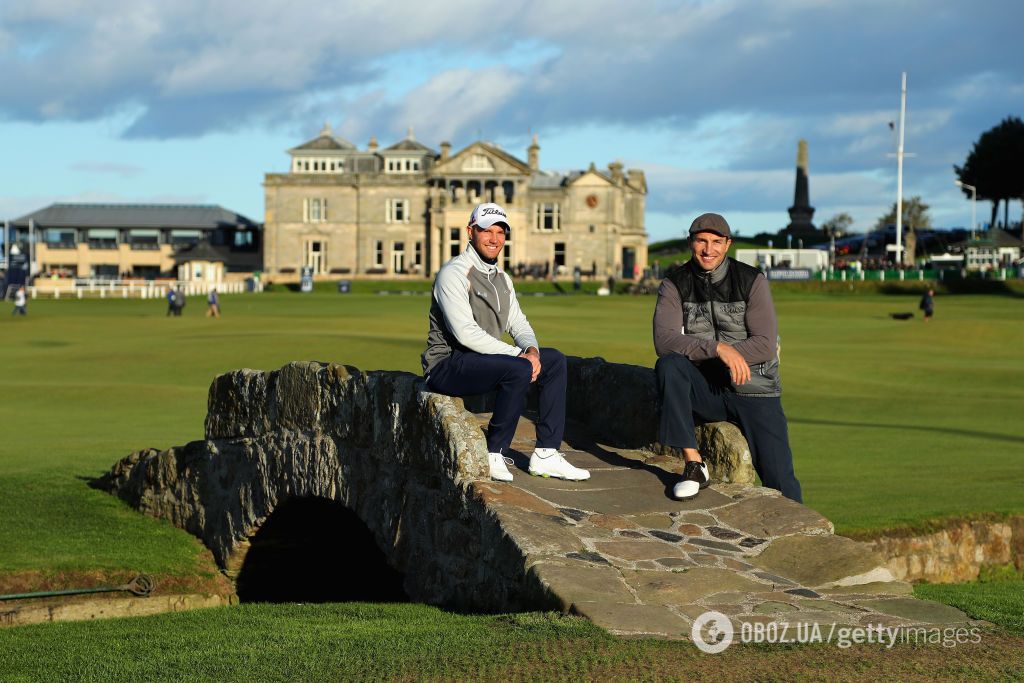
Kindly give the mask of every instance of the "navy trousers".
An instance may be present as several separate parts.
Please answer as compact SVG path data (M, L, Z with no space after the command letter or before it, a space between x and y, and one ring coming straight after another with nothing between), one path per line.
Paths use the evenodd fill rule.
M673 353L659 358L655 367L662 404L659 438L662 444L676 448L698 448L695 436L695 418L703 423L719 421L728 421L738 425L748 442L756 471L763 485L781 491L783 495L797 502L802 502L801 487L794 473L788 437L788 426L779 397L763 397L738 394L727 388L712 386L701 371L685 356Z
M471 396L496 391L495 407L487 431L488 452L501 453L508 449L515 432L531 382L532 366L527 359L501 354L483 354L457 350L433 367L427 379L427 388L431 391L452 396ZM567 373L565 356L554 348L540 348L541 371L536 381L539 388L539 419L536 425L536 448L559 448L564 434Z

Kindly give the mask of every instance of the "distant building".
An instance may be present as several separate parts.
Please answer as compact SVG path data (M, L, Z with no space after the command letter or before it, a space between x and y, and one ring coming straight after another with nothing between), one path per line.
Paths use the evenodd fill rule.
M155 279L161 277L206 282L220 282L232 273L247 274L261 269L261 227L249 218L214 205L80 204L52 204L12 221L13 242L22 244L22 251L29 251L30 231L32 235L33 271L36 275L108 279Z
M984 236L977 239L969 240L956 246L958 251L963 252L965 268L969 271L978 270L986 270L1009 267L1019 262L1024 251L1024 243L1006 231L998 228L990 228Z
M621 163L611 163L606 170L590 169L563 174L539 170L539 147L535 137L525 162L492 144L479 141L452 155L449 143L441 143L439 153L409 137L381 150L373 138L365 151L334 135L327 125L318 137L290 150L290 171L265 175L265 272L270 280L296 279L304 266L320 277L408 275L422 277L434 275L443 263L467 247L466 223L474 204L494 200L507 208L512 229L503 258L503 268L514 273L557 273L570 276L575 268L601 276L631 277L647 263L647 236L644 226L646 183L642 170L623 171Z

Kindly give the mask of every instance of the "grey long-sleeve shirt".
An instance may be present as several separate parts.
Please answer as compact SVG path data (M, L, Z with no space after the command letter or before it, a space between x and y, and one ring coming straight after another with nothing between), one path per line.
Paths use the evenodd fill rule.
M453 349L461 347L482 354L499 354L517 356L531 347L539 348L539 343L529 322L518 303L511 278L495 265L484 262L471 245L464 252L444 265L436 277L433 292L433 301L429 315L428 346L421 359L425 375L442 359L451 355ZM515 344L508 344L503 339L503 333L509 333Z
M686 334L684 327L684 318L679 291L672 281L665 279L660 285L653 323L654 346L658 357L677 352L693 361L702 361L717 357L716 347L719 342L713 339L709 340ZM745 323L749 337L732 345L750 365L768 361L775 357L777 344L777 320L767 281L762 274L755 279L750 291L745 312Z

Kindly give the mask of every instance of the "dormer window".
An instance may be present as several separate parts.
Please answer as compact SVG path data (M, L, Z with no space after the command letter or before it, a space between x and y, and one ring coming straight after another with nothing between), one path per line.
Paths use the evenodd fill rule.
M421 164L419 159L411 158L388 158L385 169L387 173L412 173L419 172L421 168Z
M343 160L314 159L295 159L293 162L293 172L298 173L332 173L343 172L344 168L344 164Z

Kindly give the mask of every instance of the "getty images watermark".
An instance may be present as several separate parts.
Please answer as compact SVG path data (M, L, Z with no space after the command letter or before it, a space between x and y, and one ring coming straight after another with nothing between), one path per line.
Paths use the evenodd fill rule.
M742 622L738 634L729 616L719 612L710 611L702 614L694 621L691 633L692 640L701 651L712 654L721 653L737 639L742 643L799 644L829 643L845 649L858 644L879 644L889 649L898 644L920 644L939 645L949 648L968 643L977 644L981 642L981 629L977 627L942 628L906 627L888 627L880 625L857 627L781 621L762 623Z

